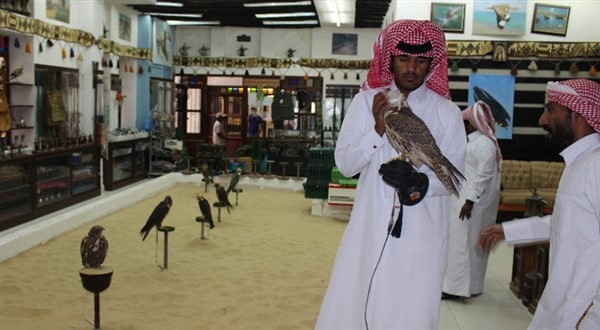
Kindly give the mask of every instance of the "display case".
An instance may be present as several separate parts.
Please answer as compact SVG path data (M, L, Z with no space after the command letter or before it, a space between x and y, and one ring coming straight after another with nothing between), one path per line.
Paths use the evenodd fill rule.
M32 212L32 195L31 166L32 164L30 159L15 159L0 162L0 210L0 224L10 219L20 217Z
M55 203L68 198L71 196L70 189L70 168L69 163L70 157L69 153L64 155L54 156L38 160L36 166L36 179L35 183L36 191L36 207L43 207L53 203Z
M149 151L150 138L142 138L110 143L109 144L108 160L104 161L104 185L106 190L112 190L117 189L148 177Z
M99 154L99 147L94 144L85 144L66 149L62 148L29 154L19 154L15 156L5 155L0 158L0 219L0 231L4 230L93 197L100 195Z

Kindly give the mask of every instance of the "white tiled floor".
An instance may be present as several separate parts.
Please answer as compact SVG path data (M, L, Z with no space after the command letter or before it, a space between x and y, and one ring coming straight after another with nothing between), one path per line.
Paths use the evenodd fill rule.
M513 330L526 329L533 315L527 309L515 295L509 289L512 265L513 248L501 242L490 255L483 294L477 297L455 300L442 300L439 330L505 330L509 329Z

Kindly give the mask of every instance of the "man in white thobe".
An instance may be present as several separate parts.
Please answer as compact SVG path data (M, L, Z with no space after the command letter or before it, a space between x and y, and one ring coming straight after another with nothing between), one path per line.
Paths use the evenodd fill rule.
M429 187L424 198L418 204L403 207L401 236L397 238L390 235L390 223L396 223L400 206L395 188L384 182L379 172L382 165L398 155L385 134L384 113L390 106L385 89L398 90L404 94L414 113L423 120L431 132L443 154L462 172L466 149L466 136L459 108L449 100L447 57L443 31L429 21L401 20L391 24L381 32L374 46L375 55L362 91L355 96L343 122L335 151L336 164L342 174L350 177L360 173L350 220L340 243L329 284L316 324L316 329L338 330L367 329L437 329L443 278L446 267L450 193L426 164L416 169L429 177Z
M543 217L532 217L503 223L485 228L481 233L480 244L483 249L488 250L500 240L505 239L508 244L522 244L549 240L549 263L548 280L529 327L530 330L547 329L576 329L583 330L600 329L600 84L586 79L575 79L557 82L551 82L547 85L545 110L538 122L548 132L547 136L560 147L564 148L560 153L566 165L558 186L553 213Z
M495 122L489 106L484 101L479 101L462 111L468 141L464 175L466 179L461 188L460 197L451 196L451 218L449 234L449 249L448 265L444 281L442 298L446 299L478 295L483 292L488 257L489 253L481 249L478 243L479 233L483 228L495 223L498 208L501 180L501 163L502 157L495 133Z

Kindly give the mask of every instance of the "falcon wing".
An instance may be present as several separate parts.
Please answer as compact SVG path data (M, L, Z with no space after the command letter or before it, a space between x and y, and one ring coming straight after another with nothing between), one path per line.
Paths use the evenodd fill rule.
M140 231L140 235L142 235L142 241L145 239L153 227L156 226L157 228L161 226L162 222L168 213L169 211L169 205L165 201L161 201L155 208L149 217L144 227Z

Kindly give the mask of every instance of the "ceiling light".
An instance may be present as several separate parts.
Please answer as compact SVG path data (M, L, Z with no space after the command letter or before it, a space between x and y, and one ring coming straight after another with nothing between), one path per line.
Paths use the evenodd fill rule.
M201 18L203 17L202 14L195 14L175 13L171 13L153 12L149 12L145 14L148 15L155 16L174 17L180 17L197 18Z
M243 3L244 7L269 7L290 6L309 6L312 4L311 1L292 1L288 2L272 2L250 3Z
M265 25L317 25L319 21L315 20L304 20L288 21L270 20L267 20L263 21L264 26Z
M170 2L159 1L154 4L158 6L176 7L182 7L184 6L183 3L171 2Z
M336 14L336 26L340 28L341 22L339 7L337 1L338 0L333 0L335 4Z
M221 21L192 21L174 20L167 20L166 23L170 25L219 25Z
M255 14L255 17L259 19L271 18L275 18L296 17L306 17L315 16L317 15L313 12L294 12L290 13L273 13Z

